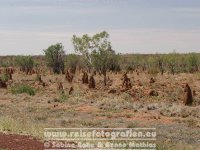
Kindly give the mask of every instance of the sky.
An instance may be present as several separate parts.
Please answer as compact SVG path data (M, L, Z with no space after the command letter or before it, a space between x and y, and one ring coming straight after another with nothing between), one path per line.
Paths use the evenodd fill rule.
M43 54L43 50L47 48L52 44L61 43L64 45L64 50L68 53L74 53L74 49L71 40L73 35L81 36L84 34L95 35L93 34L106 30L110 35L109 40L111 41L113 49L119 53L169 53L175 50L177 52L181 53L196 52L200 52L200 0L0 0L0 55L39 55Z

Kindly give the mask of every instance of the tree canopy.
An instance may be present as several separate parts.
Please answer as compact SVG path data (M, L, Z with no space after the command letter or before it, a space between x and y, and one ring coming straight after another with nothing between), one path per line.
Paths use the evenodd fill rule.
M74 46L75 51L78 53L82 54L84 57L87 65L91 66L96 70L100 72L104 75L104 83L106 86L106 72L109 68L109 66L111 62L111 60L113 60L115 55L116 55L114 50L112 50L111 42L109 40L109 34L105 31L98 33L90 37L90 36L86 34L81 37L77 37L76 35L73 35L72 42Z
M59 74L60 72L64 72L64 59L65 53L63 49L64 49L63 45L61 43L57 43L57 44L49 46L46 50L44 50L45 55L47 63L47 66L51 68L52 68L54 73L58 73Z

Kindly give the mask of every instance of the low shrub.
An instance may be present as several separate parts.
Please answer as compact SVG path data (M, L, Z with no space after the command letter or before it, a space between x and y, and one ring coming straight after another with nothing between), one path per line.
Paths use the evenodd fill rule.
M9 79L9 78L8 74L2 74L0 78L3 82L7 82Z
M30 86L28 85L22 84L18 85L20 84L13 86L11 87L11 91L13 94L17 94L26 93L30 95L30 96L34 96L36 94L36 90Z

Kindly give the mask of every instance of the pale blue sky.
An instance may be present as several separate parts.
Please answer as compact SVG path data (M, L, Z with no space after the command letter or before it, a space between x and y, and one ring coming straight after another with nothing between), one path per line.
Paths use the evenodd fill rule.
M200 0L0 0L0 55L25 54L43 54L42 50L47 48L50 45L58 42L62 42L67 53L71 53L74 51L71 40L73 34L80 35L87 33L91 35L105 30L110 34L110 39L115 50L121 53L165 53L172 52L175 48L177 52L200 52Z

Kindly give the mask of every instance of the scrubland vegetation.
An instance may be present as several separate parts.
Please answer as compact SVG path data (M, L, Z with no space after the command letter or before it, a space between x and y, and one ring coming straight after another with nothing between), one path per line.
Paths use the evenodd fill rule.
M81 37L73 36L72 41L75 50L75 54L67 54L61 42L50 46L44 50L44 56L0 56L0 63L0 131L4 132L22 134L30 134L34 136L42 138L43 134L42 129L45 127L100 127L109 128L123 127L127 128L142 127L156 127L158 135L157 140L159 150L172 149L197 149L200 145L198 140L200 135L200 74L199 70L200 62L200 54L196 53L181 54L174 52L167 54L118 54L112 47L108 33L104 31L91 36L85 34Z

